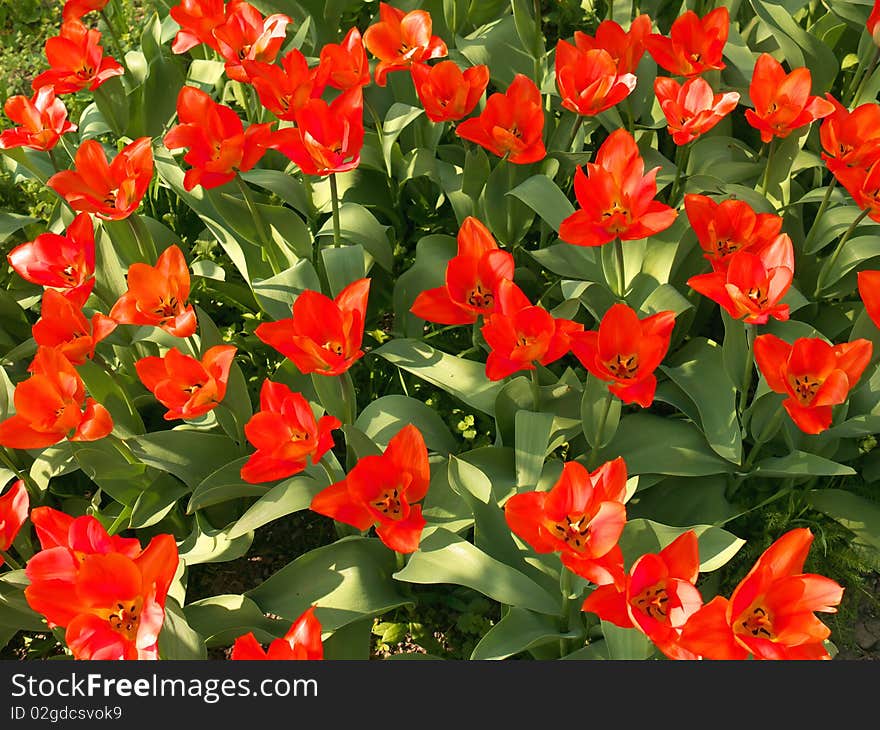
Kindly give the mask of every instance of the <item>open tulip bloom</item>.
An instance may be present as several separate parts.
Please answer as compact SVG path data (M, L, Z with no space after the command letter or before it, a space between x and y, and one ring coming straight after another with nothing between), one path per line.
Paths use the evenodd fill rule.
M62 135L76 131L78 126L67 120L68 112L62 100L57 97L53 86L47 85L38 88L32 98L20 95L9 97L4 104L4 111L7 117L20 126L0 132L0 149L11 149L17 147L26 147L37 150L46 151L53 149L58 143Z
M575 31L573 38L576 47L582 51L601 49L609 53L615 62L619 74L634 74L645 51L645 40L651 32L652 22L648 15L640 14L631 23L628 30L624 30L620 24L613 20L604 20L600 22L592 36L582 31Z
M729 35L730 18L728 9L722 6L711 11L701 18L691 10L685 12L674 21L667 36L657 33L649 34L645 40L646 49L659 66L674 75L690 77L712 70L723 70L726 66L723 60L723 51Z
M226 5L224 22L214 27L212 32L216 43L216 49L225 61L225 71L229 78L241 82L249 81L248 71L243 64L247 60L273 63L285 40L287 27L291 20L287 15L277 13L264 18L256 8L243 0L230 0Z
M261 646L252 631L235 639L230 655L230 660L323 660L323 647L320 622L315 615L315 607L310 607L295 621L283 637L272 641L266 650Z
M668 77L658 77L655 81L655 93L668 123L668 130L677 145L687 144L712 128L738 106L740 96L738 92L729 92L716 95L706 81L700 77L693 77L680 85L675 79Z
M370 84L371 80L369 64L361 33L356 27L352 27L339 44L328 43L323 46L320 52L318 75L319 83L324 83L342 91L357 87L362 87Z
M558 40L555 59L556 69L556 79L564 107L580 115L593 116L614 106L627 97L635 88L637 80L633 73L620 73L615 59L604 49L598 48L584 51L564 40Z
M47 86L53 88L56 95L69 94L85 89L94 91L109 79L123 74L125 69L114 59L104 55L103 48L100 44L102 34L97 30L88 28L77 18L63 22L59 35L51 38L45 43L45 52L50 68L33 78L32 87L35 91Z

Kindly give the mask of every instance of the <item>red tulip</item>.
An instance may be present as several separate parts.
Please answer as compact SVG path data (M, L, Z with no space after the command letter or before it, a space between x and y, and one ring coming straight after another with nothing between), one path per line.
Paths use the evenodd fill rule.
M600 48L585 51L561 39L557 42L555 59L556 81L563 107L580 115L593 116L614 106L628 96L635 88L637 80L633 73L619 73L617 64L612 56L606 51Z
M823 119L820 128L820 139L823 149L821 155L829 170L855 199L861 199L861 192L867 177L867 171L876 161L880 160L880 105L873 102L865 103L850 111L827 93L826 98L834 108L834 112Z
M717 203L708 196L696 194L685 194L684 204L688 219L706 258L711 264L714 271L726 271L732 255L738 251L745 250L757 254L771 245L780 234L783 222L781 217L774 214L756 212L744 200L730 199Z
M422 63L413 63L410 69L416 91L429 119L435 122L458 121L471 112L483 94L489 81L489 69L484 65L476 65L462 71L454 61L442 61L432 67Z
M75 210L95 213L100 219L117 220L125 218L137 209L152 180L154 164L150 137L141 137L126 145L109 164L103 148L100 143L92 139L82 142L74 156L74 170L63 170L51 176L46 182Z
M18 275L30 282L45 287L58 289L75 304L82 307L94 287L95 247L93 222L88 213L80 213L74 219L63 234L45 233L38 236L32 241L21 244L10 251L7 257L8 262Z
M511 279L503 279L498 283L495 310L485 317L481 332L491 350L486 361L486 376L492 380L500 380L520 370L534 370L536 361L545 366L564 356L570 348L570 339L573 334L583 330L583 325L566 319L556 318L541 306L533 305Z
M645 14L639 14L632 22L627 32L618 23L612 20L605 20L599 23L593 37L581 31L574 31L575 46L582 51L586 51L594 49L602 49L608 52L614 59L619 75L635 73L645 50L645 40L651 31L651 18Z
M857 285L860 297L865 307L867 314L875 325L880 329L880 271L876 270L862 270L857 275Z
M504 505L505 517L509 528L539 553L559 552L564 567L594 583L611 582L623 573L623 557L618 542L626 521L625 499L627 475L624 460L619 457L604 464L591 473L577 461L567 461L558 480L548 492L540 491L521 492L510 497Z
M722 59L724 47L727 41L729 32L729 10L723 6L711 11L701 18L689 9L672 23L668 37L656 33L648 36L645 40L646 48L657 64L672 74L680 76L694 76L712 69L723 70L726 66Z
M640 320L634 310L622 303L613 304L602 318L597 331L586 331L574 333L571 337L571 350L585 368L596 377L604 381L610 381L609 390L625 403L637 403L645 409L653 402L657 381L654 372L666 355L675 323L675 312L663 311Z
M645 554L636 560L620 585L611 584L599 585L585 599L581 610L594 613L604 620L624 628L635 628L649 638L666 657L678 660L694 660L699 656L681 646L680 637L686 623L702 606L702 597L695 585L699 572L698 539L693 529L682 534L658 553Z
M321 636L321 624L314 614L315 607L311 606L292 625L283 638L273 640L267 650L263 650L252 631L239 637L234 642L230 656L230 660L323 660L323 646Z
M849 392L855 385L870 361L873 346L869 340L861 339L832 346L820 338L798 338L791 345L770 333L756 337L754 348L755 360L770 389L787 396L782 405L801 431L811 434L820 433L830 426L832 418L832 406L845 402Z
M231 108L214 102L208 94L194 87L185 86L180 89L177 101L177 113L179 122L165 134L163 144L170 150L185 148L189 149L182 159L192 166L186 171L183 182L185 190L189 191L199 184L206 189L217 187L231 181L238 172L245 172L253 168L265 153L272 136L271 124L252 124L245 130L239 117Z
M16 480L4 494L0 495L0 550L7 551L12 545L20 529L27 518L30 503L28 492L22 479ZM4 564L4 559L0 555L0 565Z
M224 24L226 20L224 0L180 0L179 4L170 8L169 14L180 27L174 38L171 48L174 53L181 54L194 47L203 43L219 52L219 45L213 34L214 29Z
M547 155L543 140L544 113L541 101L541 94L534 82L522 74L517 74L505 93L493 93L488 97L485 108L480 115L463 121L456 127L456 135L480 145L499 157L505 157L514 163L526 164L543 159Z
M188 301L190 290L190 274L182 251L175 245L171 245L160 254L155 267L138 261L129 267L127 277L128 291L120 297L111 309L109 316L120 324L149 325L159 327L177 337L188 337L196 331L197 319L193 306Z
M63 21L67 21L73 19L79 20L86 14L90 12L103 10L107 4L109 0L66 0L63 7L62 16Z
M93 313L91 320L87 319L79 306L54 289L46 289L43 295L41 306L41 317L32 327L33 338L38 346L58 348L65 357L74 365L79 365L94 357L96 344L111 334L117 325L115 321L99 312Z
M376 83L380 86L386 86L386 74L391 71L408 69L412 63L425 62L431 59L445 57L448 52L445 42L437 36L432 34L432 19L429 12L422 10L414 10L407 13L384 2L380 2L380 21L369 26L363 34L363 43L373 56L380 59L374 74Z
M340 427L341 423L335 416L325 415L317 421L307 400L299 393L292 392L286 385L265 379L262 385L260 395L260 411L252 416L244 428L245 436L257 450L241 468L241 478L248 483L260 483L285 478L305 470L309 459L313 465L319 463L324 454L334 446L331 431Z
M134 363L137 373L142 383L168 410L164 415L165 420L194 419L207 413L220 404L225 396L230 369L238 348L228 345L218 345L208 349L200 360L182 353L176 348L169 349L163 357L145 357Z
M680 641L681 645L706 659L725 660L743 660L749 658L771 660L826 660L831 658L823 643L832 632L815 616L814 612L835 613L845 590L834 581L824 576L801 572L814 536L808 528L794 528L778 539L763 553L749 572L734 590L729 600L721 596L715 598L690 617L684 627Z
M63 102L57 98L52 86L44 86L39 88L31 99L25 96L19 95L9 97L4 104L4 110L8 118L20 126L0 132L0 149L10 149L18 147L26 147L41 151L48 151L57 145L62 135L77 130L77 126L67 120L67 110Z
M779 303L787 292L792 282L794 266L794 254L791 239L784 233L776 237L772 243L757 253L753 253L748 250L740 250L731 255L726 269L691 277L687 282L690 287L719 304L735 319L742 319L749 324L765 324L770 317L783 321L789 319L789 305Z
M352 27L340 44L326 43L321 49L319 59L319 78L334 88L344 90L368 85L371 80L368 60L360 31L356 27Z
M880 158L866 169L860 168L851 168L839 169L834 173L838 179L851 194L854 200L860 209L867 211L869 218L880 223Z
M656 192L656 174L660 168L656 167L644 174L644 161L632 135L623 128L611 133L602 144L596 154L595 161L587 164L587 175L579 166L575 172L574 185L576 197L581 208L563 220L558 233L562 240L575 245L599 246L618 238L625 240L646 238L668 228L678 215L676 210L654 199Z
M45 52L50 68L36 76L32 82L32 88L36 91L45 86L51 86L57 95L75 92L87 88L93 92L110 78L124 73L125 68L112 58L103 55L103 49L100 43L101 33L94 29L88 29L76 18L62 23L59 35L49 38L45 44Z
M71 441L91 441L103 438L113 430L113 423L109 412L92 398L86 398L84 384L73 366L57 348L39 347L29 369L32 376L16 385L13 396L15 414L0 422L0 445L15 449L37 449L52 445L66 438Z
M382 454L365 456L359 459L346 478L327 487L312 498L311 510L364 531L376 525L376 533L385 545L396 552L411 553L417 550L425 522L419 504L415 504L426 495L430 482L430 473L427 450L422 434L413 424L406 424L390 441Z
M876 46L880 47L880 0L875 0L873 8L866 23L866 27Z
M304 374L315 372L327 376L339 375L349 369L354 362L363 356L361 348L370 282L369 277L354 281L344 288L333 300L319 292L307 290L298 296L292 306L292 318L260 324L254 332L258 338L292 360L299 370Z
M754 109L747 109L745 115L749 124L760 131L762 141L768 144L774 137L785 138L796 129L810 124L815 120L833 114L834 107L829 101L810 94L812 79L810 70L805 67L797 68L787 75L781 64L768 53L762 53L756 62L749 90Z
M681 85L671 77L657 77L654 86L656 96L668 123L668 130L676 145L682 145L690 142L711 129L737 106L740 96L738 92L730 92L715 95L710 85L701 77L693 77Z
M65 628L65 640L75 660L154 660L159 658L157 641L164 622L166 595L179 563L178 550L174 537L169 534L155 535L144 550L137 539L110 536L98 520L90 515L73 518L49 507L37 507L30 514L43 548L28 561L26 571L30 584L24 589L25 597L31 608L46 617L49 628Z
M280 119L291 121L295 121L295 112L300 109L311 99L321 96L326 82L321 80L318 67L310 69L304 55L298 49L293 49L282 58L280 67L266 62L245 60L243 65L254 88L257 92L263 106Z
M360 86L341 93L329 104L322 99L311 99L293 113L297 126L284 128L276 132L268 146L281 152L299 166L304 174L324 176L353 169L358 166L364 138L363 115L363 98Z
M468 216L462 223L458 235L458 253L446 266L446 285L418 293L410 311L416 316L429 321L447 325L468 324L475 322L479 316L485 316L494 312L499 283L503 279L514 279L514 259L510 253L500 250L494 238L485 225L473 216Z
M243 63L246 59L273 63L286 37L286 30L291 18L283 14L273 14L265 18L255 7L243 0L229 0L226 6L225 21L213 29L213 33L219 54L225 59L225 68L228 78L241 82L248 82L249 78Z

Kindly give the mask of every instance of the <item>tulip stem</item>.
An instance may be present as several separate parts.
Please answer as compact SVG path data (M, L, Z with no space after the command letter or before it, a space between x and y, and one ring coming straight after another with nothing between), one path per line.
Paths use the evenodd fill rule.
M3 562L7 564L14 570L21 570L22 568L21 564L10 556L8 552L0 549L0 562Z
M675 161L676 172L671 191L669 197L668 204L672 206L676 206L678 202L678 196L681 187L682 173L686 169L689 159L691 146L689 143L684 145L678 145L676 150Z
M199 359L201 355L201 349L199 345L196 340L194 335L189 335L186 339L191 348L193 353L193 357Z
M838 242L837 246L827 262L820 271L817 279L817 283L814 297L817 298L825 287L825 283L828 275L833 268L843 249L845 244L852 235L860 223L869 214L870 209L866 208L855 218Z
M240 175L236 175L235 179L242 194L248 209L255 224L262 248L273 272L277 276L283 269L277 258L274 244L267 232L264 220L252 197L249 186L244 182Z
M330 179L330 185L332 209L333 230L334 240L334 247L340 247L341 240L338 191L336 177L336 173L331 173L329 177Z
M769 185L770 173L771 168L776 145L775 144L777 138L773 137L770 142L768 148L767 160L763 176L761 193L766 197Z
M534 412L540 412L541 397L540 394L540 385L537 368L537 366L530 371L531 378L530 381L533 404Z
M114 47L114 51L119 55L118 62L127 67L123 49L124 47L118 35L105 10L101 9L99 13L105 24L111 37Z
M561 567L560 578L561 608L561 614L559 627L562 634L567 634L570 628L569 621L569 610L571 599L572 582L571 577L571 573L564 565ZM559 641L560 657L565 656L568 652L568 638L560 637Z
M756 325L747 323L745 325L745 332L747 344L747 349L746 358L739 400L739 411L741 416L745 410L748 396L753 376L754 366L754 344L756 336Z
M29 474L26 474L21 471L6 454L4 449L0 448L0 461L19 479L25 483L31 493L36 494L40 491L38 487Z
M827 187L826 191L816 215L812 223L804 243L804 250L809 252L809 247L816 232L818 223L828 207L832 193L836 186L837 182L837 178L833 176L831 181Z
M617 292L618 296L621 300L625 300L626 286L625 269L625 265L622 240L618 236L613 243L617 267Z
M579 114L574 122L570 136L565 151L568 152L573 152L572 146L576 139L578 133L584 121L585 117Z
M56 152L54 147L47 150L51 162L56 172L58 172L62 169L58 160Z
M880 60L880 47L875 52L874 56L871 62L864 72L853 96L850 106L855 107L857 106L868 80L872 75Z

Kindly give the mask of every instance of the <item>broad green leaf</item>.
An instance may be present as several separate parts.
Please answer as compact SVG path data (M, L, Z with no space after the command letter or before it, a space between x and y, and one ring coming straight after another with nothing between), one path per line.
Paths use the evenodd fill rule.
M548 450L554 425L554 418L551 413L537 412L525 410L518 410L515 417L515 444L517 479L519 485L534 485L540 476Z
M361 412L354 424L375 442L384 448L392 437L406 424L414 424L422 434L429 449L440 454L447 454L457 450L457 443L444 420L436 411L417 399L397 394L382 396L369 403Z
M392 247L388 234L390 227L380 223L372 213L361 204L346 202L339 207L340 232L343 243L348 244L360 244L381 267L387 271L392 271L393 263ZM328 219L317 234L318 237L332 237L333 233L332 219Z
M251 458L247 456L235 460L224 465L207 475L194 489L186 510L190 514L210 506L241 497L262 496L267 493L267 485L263 484L256 485L244 482L240 475L241 467Z
M621 628L610 622L602 620L601 624L607 650L611 660L645 660L651 658L656 652L656 648L644 633L635 628Z
M88 393L106 408L111 414L115 428L121 437L126 438L132 435L144 433L144 424L128 393L120 381L121 377L112 374L90 359L77 367L77 371L85 383Z
M394 574L395 578L402 581L423 584L436 584L447 583L466 586L502 603L529 609L546 614L557 614L560 610L559 602L530 578L506 564L494 559L463 538L442 528L437 528L433 533L423 539L419 549L411 555L405 567Z
M24 570L6 570L0 577L0 627L12 627L18 630L27 631L46 631L46 626L44 617L32 609L25 598L24 590L30 582L26 575Z
M127 450L110 437L99 441L89 442L73 442L72 447L76 462L85 474L106 493L122 505L133 506L151 479L147 474L145 465L135 460Z
M336 247L322 248L321 254L330 288L331 297L336 297L349 284L364 277L367 271L367 265L365 249L359 244Z
M757 476L784 478L802 476L847 476L856 474L855 470L850 467L811 453L800 451L795 451L783 457L773 457L760 460L756 465L752 473Z
M407 337L417 337L423 334L425 322L409 311L417 296L423 291L444 285L446 269L449 261L457 252L456 237L436 234L422 237L416 244L415 262L395 280L393 295L396 331Z
M227 436L199 431L182 427L178 427L170 430L151 433L131 438L126 442L131 448L135 456L146 464L173 474L194 490L215 468L217 464L227 462L230 456L240 453L234 442Z
M272 521L309 507L312 499L325 485L306 475L298 475L284 481L274 487L252 504L227 533L230 540L256 530Z
M241 557L248 551L253 541L253 533L247 533L231 539L229 535L233 526L223 529L216 529L210 526L207 521L201 517L201 513L197 513L194 518L192 532L178 546L179 556L186 566L199 564L231 561Z
M143 491L132 506L132 512L128 522L129 527L137 529L149 527L162 520L189 491L187 486L170 474L162 473Z
M253 292L263 311L274 320L289 319L292 315L292 305L295 299L305 290L321 291L321 283L312 263L307 259L303 259L284 271L267 279L254 279L252 283Z
M559 630L558 617L539 614L525 609L511 607L506 615L487 632L483 636L474 649L470 657L473 660L501 660L528 650L533 647L568 638L577 638L577 632L571 631L564 633Z
M378 615L411 602L398 588L391 576L394 569L394 553L377 539L352 536L306 552L245 595L256 603L264 613L271 613L290 621L296 620L310 605L317 605L316 615L325 631L332 631L367 616Z
M704 573L716 570L728 562L745 543L744 540L723 529L706 524L677 527L666 525L644 518L638 518L627 521L619 543L624 555L627 568L642 555L650 553L657 553L685 532L692 530L697 534L700 563L700 572Z
M534 175L518 185L506 194L517 198L527 205L557 232L562 221L574 212L574 207L559 187L547 175Z
M204 638L207 646L223 646L232 644L235 639L252 631L259 642L266 644L283 635L289 627L288 623L266 617L257 604L242 594L222 594L199 600L188 604L183 608L188 624Z
M425 112L423 108L412 106L398 102L394 102L389 109L384 119L381 140L383 157L388 175L392 176L392 167L391 160L393 147L398 138L405 128Z
M592 448L600 448L607 445L614 436L619 424L622 405L620 399L614 396L608 389L608 384L590 373L587 377L581 402L581 417L583 433Z
M812 489L807 494L807 500L813 508L822 512L834 519L855 534L858 543L880 551L880 505L861 496L839 489Z
M183 611L175 599L170 596L166 598L164 623L158 637L159 645L159 656L164 660L207 660L207 654L204 638L190 626Z
M38 221L38 219L34 217L11 212L2 212L0 215L0 243L4 242L11 234L29 225Z

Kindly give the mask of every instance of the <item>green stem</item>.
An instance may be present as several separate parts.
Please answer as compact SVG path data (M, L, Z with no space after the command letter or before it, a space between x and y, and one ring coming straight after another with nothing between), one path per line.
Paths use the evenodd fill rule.
M151 265L158 257L153 241L142 221L136 213L131 213L126 219L137 245L138 252L141 260L146 263Z
M396 551L395 550L396 571L394 572L398 572L404 569L405 565L405 557L403 553Z
M280 273L283 269L277 258L274 244L270 238L266 229L264 220L252 197L249 186L244 182L240 175L236 175L235 179L242 194L248 209L254 221L263 251L274 274Z
M540 412L541 397L540 392L540 386L537 368L536 367L530 371L530 381L533 404L534 412Z
M51 162L56 172L60 172L62 168L58 160L56 151L54 147L48 150L48 154Z
M334 238L334 247L339 247L341 243L341 231L339 211L339 201L336 177L336 173L331 173L329 177L330 179L330 185L332 209L333 230Z
M533 51L535 83L540 90L543 80L543 75L541 65L544 46L542 28L541 0L533 0L533 6L535 18L536 31L535 42L535 47Z
M676 150L675 159L676 172L672 188L670 192L668 203L671 206L676 206L678 202L678 196L681 189L682 176L687 166L689 160L691 145L689 143L684 145L678 145Z
M4 449L0 447L0 460L16 477L16 478L21 480L28 486L29 490L33 495L40 491L37 485L34 483L29 474L22 472L7 455Z
M741 417L745 410L754 370L754 343L756 336L756 325L745 323L745 331L747 343L747 349L746 360L739 399L739 412Z
M22 568L21 564L10 556L8 552L0 549L0 557L4 563L8 564L13 570L21 570Z
M106 25L113 42L115 53L119 55L118 62L126 66L123 49L124 47L114 27L104 9L99 11L101 17Z
M837 184L837 178L833 176L831 181L827 187L826 191L816 215L812 223L804 243L804 250L809 251L811 243L817 229L818 222L824 214L829 204L831 196Z
M873 59L861 77L860 82L853 96L850 106L855 107L857 106L864 90L865 85L873 73L880 61L880 47L875 52Z
M769 143L767 159L762 181L762 194L766 197L769 184L770 171L776 146L776 137L773 137Z
M569 609L571 601L571 593L572 587L571 572L563 565L560 574L561 612L559 627L562 634L566 634L570 630L569 619ZM568 640L565 638L559 638L560 657L565 656L568 652Z
M346 411L344 421L345 424L352 424L357 414L357 399L353 381L350 372L346 371L339 376L341 382L343 398L346 405Z
M625 265L623 249L623 245L620 238L616 238L613 243L617 266L617 292L618 296L621 300L625 299L626 288L625 269Z
M71 150L63 134L59 139L60 144L61 144L70 160L70 164L73 164L75 160L75 153L71 151Z
M565 151L569 151L574 152L572 148L578 133L584 121L585 117L582 115L578 115L572 129L568 142L566 146Z
M201 349L198 343L197 343L194 335L189 335L186 339L193 353L193 357L199 359L201 355Z
M860 223L869 213L871 209L865 209L857 216L842 236L828 261L819 272L814 298L818 298L820 292L824 289L827 277L830 272L833 268L842 251L845 244L852 235Z

